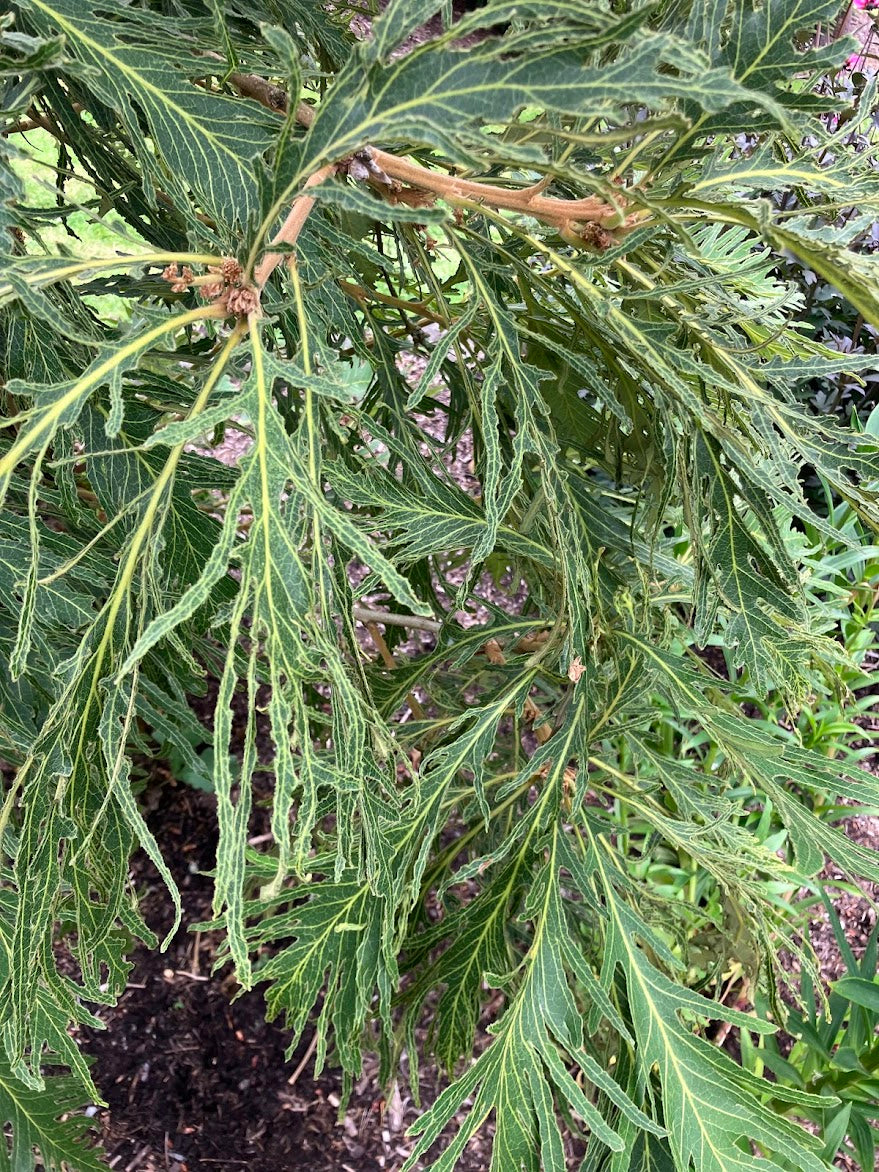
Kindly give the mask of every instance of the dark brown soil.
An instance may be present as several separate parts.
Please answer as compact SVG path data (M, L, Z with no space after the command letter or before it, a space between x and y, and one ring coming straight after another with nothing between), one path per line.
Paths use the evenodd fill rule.
M283 1062L285 1044L282 1032L263 1023L259 995L250 994L231 1004L220 977L208 981L214 941L179 931L166 954L138 949L129 986L116 1008L101 1011L108 1030L84 1032L84 1048L97 1058L97 1079L110 1107L100 1116L111 1166L118 1169L189 1168L294 1168L311 1166L301 1130L285 1125L283 1095L289 1073ZM211 880L199 872L212 867L215 844L210 797L181 787L166 786L150 796L157 807L150 819L183 894L187 918L192 922L210 914ZM139 884L146 887L145 909L151 926L160 932L168 926L169 900L145 862L134 871ZM292 1159L301 1151L307 1163Z
M417 1116L405 1083L385 1098L369 1058L342 1120L338 1117L342 1085L340 1072L330 1069L314 1081L311 1039L306 1036L289 1063L284 1060L290 1034L279 1024L266 1024L259 988L233 999L238 987L224 969L210 978L219 933L194 934L181 928L165 954L138 948L127 990L116 1007L99 1010L107 1030L82 1030L84 1049L96 1059L95 1078L110 1106L96 1113L110 1167L120 1172L185 1172L246 1169L251 1172L399 1172L414 1142L403 1134ZM183 894L186 924L209 918L213 882L205 873L213 864L217 830L212 796L168 782L147 795L152 811L149 821ZM139 855L133 860L135 878L142 890L147 921L159 934L170 925L170 902L149 862ZM460 1167L466 1172L483 1172L490 1162L487 1137L477 1141ZM431 1072L421 1073L421 1102L430 1103L441 1088Z

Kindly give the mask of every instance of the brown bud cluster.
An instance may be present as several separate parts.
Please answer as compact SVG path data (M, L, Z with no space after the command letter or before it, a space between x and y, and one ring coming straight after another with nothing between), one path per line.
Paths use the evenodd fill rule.
M423 190L415 187L405 186L395 181L387 195L388 201L394 204L401 204L415 208L429 207L435 204L437 197L436 193Z
M225 257L220 264L209 266L206 275L196 277L187 265L181 271L176 263L168 265L161 276L170 283L172 292L179 293L195 287L202 298L227 310L229 315L244 317L256 311L259 305L259 296L257 291L245 281L243 268L235 258Z
M245 282L243 268L237 260L226 256L220 265L209 266L208 272L216 277L215 281L206 283L201 290L203 297L225 306L229 314L238 317L245 317L257 310L259 305L259 297L257 291Z
M193 279L193 273L190 267L184 266L181 271L176 262L163 269L162 277L171 284L171 291L175 293L183 293L191 286Z
M219 269L224 281L230 284L235 284L240 282L243 275L243 269L236 259L226 257L223 261ZM214 272L218 271L215 266L211 266L209 271Z
M599 223L592 221L587 221L578 227L577 234L584 244L599 251L607 250L614 242L614 235Z
M229 288L226 297L226 305L230 314L241 317L245 317L256 311L259 305L259 298L256 290L248 286L234 286Z

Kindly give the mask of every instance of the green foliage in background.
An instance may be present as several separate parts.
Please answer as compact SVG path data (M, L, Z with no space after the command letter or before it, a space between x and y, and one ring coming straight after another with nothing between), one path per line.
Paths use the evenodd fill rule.
M241 985L260 984L296 1039L314 1021L318 1056L356 1076L364 1049L378 1046L388 1080L425 1062L449 1070L453 1082L416 1125L410 1165L449 1170L475 1131L494 1126L492 1172L565 1168L561 1125L583 1138L589 1172L824 1170L837 1149L799 1124L836 1105L810 1078L767 1081L769 1036L788 1023L779 951L792 951L807 979L793 1024L814 1021L815 962L790 906L830 857L845 876L879 881L879 863L836 825L851 803L877 804L876 780L742 709L742 698L776 697L792 724L813 695L842 695L859 670L837 636L840 586L879 526L879 441L803 407L804 383L869 371L873 358L834 352L797 325L801 297L776 266L790 255L837 289L866 321L879 323L879 270L858 247L878 203L871 154L846 150L845 135L871 119L871 88L832 130L840 104L818 84L852 49L816 40L838 15L833 0L495 1L443 33L448 4L394 0L359 41L339 6L235 0L18 0L0 26L0 92L8 132L0 140L0 372L6 412L0 438L0 755L11 764L0 803L0 1109L11 1126L0 1167L96 1166L68 1109L99 1094L67 1031L122 992L135 939L155 945L128 877L131 852L146 850L180 911L179 895L136 800L133 770L156 753L215 797L220 835L213 910ZM251 847L260 713L273 740L271 842ZM191 707L209 675L219 681L211 741ZM754 1035L741 1065L714 1038L730 1025ZM247 450L232 467L216 455L227 428L247 437ZM54 140L53 168L38 165L26 144L32 128ZM840 504L824 510L804 488L818 477ZM84 248L76 229L91 220L110 238ZM730 1005L729 974L758 1009ZM816 549L840 559L821 587ZM53 950L62 937L76 963L59 972ZM796 191L792 213L769 193ZM431 17L434 36L409 38Z
M823 1156L831 1160L840 1149L862 1169L873 1168L876 1162L877 1126L874 1107L879 1093L879 1044L876 1029L879 1018L879 983L876 979L878 928L875 924L867 939L861 961L856 961L841 922L825 892L821 898L846 970L841 979L833 983L831 995L819 1011L809 974L803 974L801 993L804 1012L792 1009L787 1026L798 1038L786 1057L781 1054L775 1036L764 1036L755 1047L747 1031L741 1033L744 1065L759 1075L767 1069L780 1084L815 1090L824 1102L802 1113L819 1128L824 1142Z

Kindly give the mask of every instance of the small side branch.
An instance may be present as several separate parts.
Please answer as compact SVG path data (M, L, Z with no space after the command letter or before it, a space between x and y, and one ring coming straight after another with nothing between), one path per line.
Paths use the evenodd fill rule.
M365 625L386 667L393 670L398 666L375 622L367 621ZM415 694L411 691L407 696L407 702L412 713L416 720L424 721L425 713ZM384 621L387 621L387 616L384 616Z
M389 612L379 609L355 604L352 609L354 619L365 624L378 623L427 631L433 633L439 633L443 625L438 621L426 617L405 615Z
M375 301L404 311L408 313L416 313L423 319L444 326L448 326L450 320L445 316L437 313L423 302L410 301L384 294L377 290L368 289L341 279L338 283L339 288L362 306L369 301Z
M619 223L621 219L620 209L610 205L598 197L588 197L576 200L568 200L542 196L532 187L521 189L502 188L490 184L467 180L433 171L381 150L370 148L369 153L377 167L392 179L431 193L454 205L468 206L474 203L480 203L500 209L522 212L560 229L585 221L596 223Z
M641 212L625 215L622 198L619 204L610 203L598 196L569 200L541 195L548 179L527 188L512 189L443 174L379 149L366 147L362 153L369 159L373 186L383 188L393 199L397 184L443 199L455 206L470 207L475 203L529 215L553 227L572 238L579 236L578 225L595 225L602 228L624 228L632 226L641 219ZM287 96L284 90L255 75L234 72L227 79L243 96L251 98L282 117L288 110ZM311 127L316 112L303 101L296 108L296 121L305 128ZM310 178L305 186L312 186L333 173L336 165L331 164ZM293 220L292 229L300 216L303 224L314 201L309 200L307 208L294 217L295 208L304 197L299 196L287 221ZM269 267L265 279L280 261L277 257ZM268 261L267 256L260 266L259 272Z
M60 128L53 119L31 108L27 116L5 127L0 130L0 137L8 137L15 134L24 134L39 129L45 130L54 137L62 140L62 134ZM79 103L73 103L71 108L75 114L82 114L83 106Z
M283 224L271 243L293 245L296 241L314 205L314 198L304 193L307 189L318 185L335 173L336 164L328 164L315 172L305 181L302 194L295 199ZM261 260L254 273L254 282L257 289L262 290L273 271L284 258L285 253L267 253Z

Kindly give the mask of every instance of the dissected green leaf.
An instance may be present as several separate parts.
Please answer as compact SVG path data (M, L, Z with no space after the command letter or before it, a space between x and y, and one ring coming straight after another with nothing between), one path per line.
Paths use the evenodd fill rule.
M0 1063L0 1117L11 1129L11 1139L4 1138L0 1144L0 1168L12 1172L27 1172L40 1166L50 1172L60 1172L67 1166L82 1172L99 1172L106 1167L101 1151L90 1143L88 1135L89 1121L77 1113L84 1104L80 1085L74 1077L54 1074L48 1082L45 1091L36 1091L24 1087L11 1073L6 1063Z

